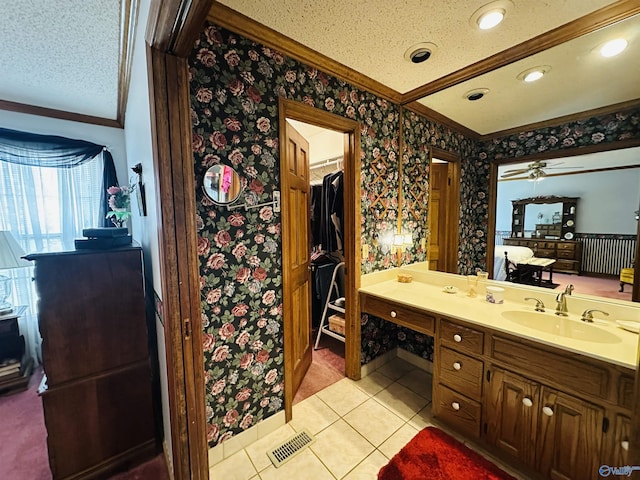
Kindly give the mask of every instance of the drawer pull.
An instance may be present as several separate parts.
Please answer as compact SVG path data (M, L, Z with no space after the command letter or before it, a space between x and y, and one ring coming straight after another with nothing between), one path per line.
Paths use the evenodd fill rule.
M553 409L547 406L544 406L542 410L544 414L550 417L554 415Z
M531 407L533 404L532 400L530 398L526 397L524 397L522 401L523 404L527 407Z
M390 313L390 315L392 318L396 318L397 316L397 312L392 310Z
M453 409L457 411L460 410L460 404L457 402L452 402L452 404L451 405Z
M462 367L461 363L457 361L453 363L453 367L454 369L459 371Z
M453 337L454 341L458 343L459 343L463 340L462 339L461 335L457 334L456 333Z
M629 441L625 440L621 442L621 448L626 451L630 450L629 449Z

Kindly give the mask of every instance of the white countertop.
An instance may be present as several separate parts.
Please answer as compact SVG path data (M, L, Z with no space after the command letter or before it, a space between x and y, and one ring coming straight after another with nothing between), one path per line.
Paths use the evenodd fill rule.
M524 297L534 297L542 299L547 309L542 315L555 317L556 295L560 292L539 287L533 287L489 280L486 284L505 288L505 300L503 304L488 303L484 297L484 289L474 298L467 296L466 276L427 271L419 266L398 268L364 275L361 280L361 292L399 303L482 326L568 351L577 353L635 370L637 363L639 335L619 328L614 321L619 320L640 322L640 305L636 303L576 295L566 297L570 321L579 322L579 328L598 328L606 342L593 342L556 335L518 324L504 317L503 312L513 311L534 312L535 301L524 302ZM580 320L581 313L588 308L598 308L611 314L606 319L594 312L595 323L587 324ZM399 271L412 274L414 280L410 283L399 283L395 277ZM458 293L445 293L442 288L447 285L457 287Z

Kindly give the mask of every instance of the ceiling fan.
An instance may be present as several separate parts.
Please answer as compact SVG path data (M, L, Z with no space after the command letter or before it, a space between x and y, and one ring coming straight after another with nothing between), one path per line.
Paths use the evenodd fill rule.
M507 178L522 174L527 174L527 178L530 180L540 180L548 175L544 169L567 169L584 168L582 167L559 167L563 162L552 164L546 164L548 162L536 161L529 164L525 167L515 169L507 170L501 175L501 178Z

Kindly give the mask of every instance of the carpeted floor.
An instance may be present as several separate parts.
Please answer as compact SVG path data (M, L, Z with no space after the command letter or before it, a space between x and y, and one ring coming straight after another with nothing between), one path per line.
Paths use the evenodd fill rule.
M0 396L0 416L1 420L0 437L0 479L15 480L51 480L52 476L49 467L48 454L46 442L47 433L44 422L44 417L41 398L37 395L37 389L42 377L42 368L37 368L31 376L27 390L8 394ZM119 473L110 480L169 480L169 475L163 453L154 458L126 472Z
M564 290L568 284L574 284L574 289L573 294L585 294L630 301L632 296L630 285L625 285L625 292L619 292L620 284L618 278L593 277L589 276L564 274L560 273L553 273L553 282L560 285L554 290L559 291Z
M344 343L329 336L322 335L318 350L314 350L312 363L295 396L293 402L295 404L311 396L345 377L344 350Z

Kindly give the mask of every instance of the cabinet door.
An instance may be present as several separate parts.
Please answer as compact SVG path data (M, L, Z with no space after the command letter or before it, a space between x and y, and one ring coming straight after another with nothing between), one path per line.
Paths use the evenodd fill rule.
M615 466L624 466L629 465L629 443L631 432L631 419L622 415L617 415L615 418L614 428L608 455L604 458L602 462L604 465Z
M486 436L489 443L530 466L534 466L536 439L536 430L540 388L538 384L529 380L495 367L491 372L490 382L486 397L487 425Z
M541 407L539 430L537 439L538 469L548 478L555 480L576 480L599 479L598 473L603 435L602 431L604 414L602 408L549 388L543 387L541 397Z

